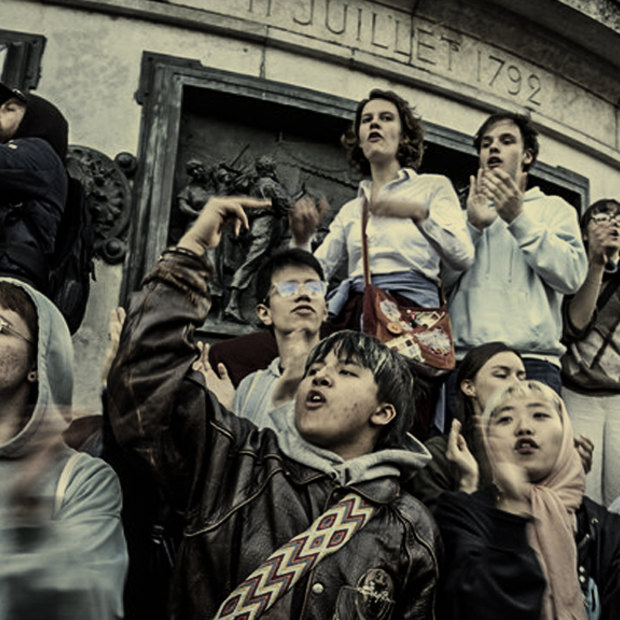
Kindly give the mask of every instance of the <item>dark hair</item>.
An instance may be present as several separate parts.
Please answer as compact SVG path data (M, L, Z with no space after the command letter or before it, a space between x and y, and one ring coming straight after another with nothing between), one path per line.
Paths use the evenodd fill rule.
M609 204L615 205L617 213L620 213L620 202L614 199L606 198L597 201L590 205L581 217L580 224L582 233L585 233L588 224L592 218L593 215L600 213L605 213L609 211ZM587 242L584 237L584 244L587 248Z
M38 320L37 311L34 303L27 292L19 286L7 281L0 281L0 306L12 311L19 315L25 323L30 333L32 341L38 343ZM34 349L36 352L36 345Z
M521 359L521 355L518 351L502 342L498 341L494 341L475 347L469 351L460 364L457 372L456 383L456 396L455 417L461 421L466 428L473 418L474 412L473 406L471 400L461 389L461 383L466 380L474 380L480 370L491 358L500 353L505 352L510 352L516 355Z
M402 98L392 91L385 91L378 89L373 89L366 98L359 102L356 109L354 122L341 138L341 142L346 150L349 162L356 167L365 175L370 175L370 165L359 145L359 131L363 109L368 102L374 99L384 99L394 104L398 111L401 124L401 141L396 156L401 167L409 167L417 170L421 164L424 150L424 130L420 117L413 113L407 101Z
M338 358L355 362L372 371L374 379L378 388L377 397L379 401L392 404L397 412L395 418L381 430L374 447L375 451L390 448L398 448L403 446L405 437L413 425L415 414L415 407L413 400L414 379L404 358L373 337L353 330L344 330L335 333L319 342L310 353L306 362L304 376L312 364L323 361L332 350Z
M40 138L48 142L63 162L66 158L68 145L68 124L64 116L56 106L42 97L32 94L26 95L27 103L25 113L12 139L35 137Z
M532 126L530 118L525 115L507 112L498 112L488 117L478 130L474 137L474 145L478 153L480 153L481 143L485 134L492 126L501 121L508 120L513 122L519 128L524 145L524 149L532 154L532 161L528 164L523 164L523 170L526 171L530 170L536 162L539 152L538 131Z
M321 265L314 255L300 248L292 248L279 251L275 253L264 262L257 271L255 283L255 291L257 303L263 303L268 305L268 297L272 279L274 273L286 267L308 267L314 270L322 281L324 279L324 275Z

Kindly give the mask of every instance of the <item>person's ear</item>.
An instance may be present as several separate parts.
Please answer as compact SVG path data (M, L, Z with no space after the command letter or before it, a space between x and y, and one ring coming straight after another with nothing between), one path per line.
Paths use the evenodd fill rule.
M28 372L27 377L28 382L32 383L36 383L38 379L38 373L36 369L37 368L33 368Z
M377 408L371 415L370 419L370 423L375 426L386 426L396 417L397 413L395 407L390 403L381 403Z
M264 325L269 327L273 324L273 320L272 320L269 306L260 302L256 307L256 313L259 319Z
M461 391L467 396L471 398L475 398L477 394L475 387L473 383L470 379L466 379L461 382L460 387Z
M522 159L522 169L526 169L525 168L530 166L533 160L533 157L531 149L526 149L523 154Z

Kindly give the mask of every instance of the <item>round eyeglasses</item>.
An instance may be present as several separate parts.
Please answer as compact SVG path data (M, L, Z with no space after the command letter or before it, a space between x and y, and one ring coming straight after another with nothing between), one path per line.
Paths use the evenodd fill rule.
M289 280L290 281L283 281L273 285L272 290L275 290L282 298L290 298L300 295L302 288L309 297L321 297L325 295L327 287L327 285L324 281L318 280L308 280L301 282Z
M25 336L18 331L13 328L8 320L4 317L0 315L0 334L8 334L13 335L23 340L32 345L34 345L34 341L31 339Z
M604 212L601 213L593 214L590 219L596 222L596 223L613 222L620 225L620 213L611 214Z

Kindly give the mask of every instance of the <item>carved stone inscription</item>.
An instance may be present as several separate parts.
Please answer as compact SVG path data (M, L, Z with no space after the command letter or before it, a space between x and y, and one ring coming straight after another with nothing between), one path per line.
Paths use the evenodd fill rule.
M362 0L228 0L225 13L266 24L274 31L283 30L300 37L332 43L349 49L352 56L361 52L369 53L459 82L464 83L535 109L543 109L551 105L551 85L556 76L511 54L449 28L399 10ZM220 0L171 0L172 2L219 13L223 12Z

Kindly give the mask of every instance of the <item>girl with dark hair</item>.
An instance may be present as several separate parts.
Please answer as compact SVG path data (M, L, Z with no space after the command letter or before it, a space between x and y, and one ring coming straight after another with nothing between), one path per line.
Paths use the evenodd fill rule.
M501 342L490 342L470 350L459 366L457 380L456 412L449 435L437 435L425 443L434 458L425 468L417 473L409 487L412 493L433 510L442 492L460 490L469 493L477 490L481 478L483 484L490 482L488 465L477 424L489 398L497 389L526 379L526 373L520 353Z
M332 220L328 234L315 252L329 281L342 259L346 258L348 277L330 299L329 312L338 328L360 329L361 303L363 289L362 218L365 211L368 215L366 230L369 242L368 249L372 283L413 305L436 308L440 303L438 290L440 265L443 261L458 270L465 270L473 262L474 250L456 194L449 179L441 175L417 173L423 155L423 130L420 118L413 114L407 102L393 92L375 89L357 107L352 128L341 138L351 160L368 178L360 183L357 197L345 204ZM291 229L295 246L307 246L319 220L318 211L312 199L303 199L296 204L291 217Z
M617 618L620 607L620 580L617 575L620 562L620 518L584 496L585 474L574 440L572 427L562 400L550 387L537 381L522 381L505 387L491 396L480 418L479 431L488 455L493 484L474 493L444 493L440 499L435 515L443 538L445 550L437 616L440 620L495 620L499 618L506 620L611 620Z

